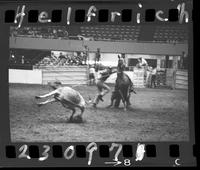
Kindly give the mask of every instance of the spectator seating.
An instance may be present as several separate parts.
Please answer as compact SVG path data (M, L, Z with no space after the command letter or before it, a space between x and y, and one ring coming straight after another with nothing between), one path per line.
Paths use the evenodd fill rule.
M16 27L11 27L10 30L10 36L26 37L37 38L45 38L56 39L60 38L64 39L68 39L68 33L66 29L66 27L62 26L56 27L58 26L52 26L50 27L21 27L20 29L14 28Z
M39 27L22 27L19 29L14 28L16 27L11 27L10 36L29 37L39 38L58 39L66 39L83 40L81 39L96 41L127 41L144 42L142 41L159 42L169 43L186 42L188 39L188 33L187 28L183 25L159 25L161 26L155 25L97 25L91 26L77 26L72 28L63 26Z
M186 29L183 28L185 27L179 26L157 26L154 32L153 38L153 42L161 42L172 43L183 42L187 41L188 37L188 34Z
M64 58L59 58L58 56L58 58L50 56L48 56L44 57L44 58L34 65L34 68L41 68L47 66L76 66L85 65L85 57L79 56L68 55L64 56Z
M81 35L85 36L86 37L92 37L96 40L114 40L137 41L137 40L139 36L140 30L140 26L122 25L100 25L98 26L82 26L80 27Z

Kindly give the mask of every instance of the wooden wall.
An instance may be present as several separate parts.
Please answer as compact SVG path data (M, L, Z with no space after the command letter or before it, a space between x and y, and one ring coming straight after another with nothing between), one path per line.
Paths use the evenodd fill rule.
M165 43L139 42L120 42L98 41L92 41L70 40L66 40L50 39L32 38L14 37L10 37L9 43L9 47L11 48L22 49L29 49L48 50L69 51L84 51L84 46L87 45L89 49L90 52L96 52L98 47L99 48L100 48L102 53L115 53L136 54L158 55L181 55L183 51L187 54L188 52L188 45L187 43L183 44L169 44Z
M175 88L178 89L188 89L188 71L179 70L178 69L176 73L176 77Z
M145 87L144 74L144 70L142 69L134 69L134 73L133 82L135 88L144 88Z
M171 69L167 69L166 76L166 85L174 89L188 89L188 71L186 70L179 70Z
M62 84L71 84L75 85L82 84L87 84L88 78L88 71L86 66L79 67L75 66L69 66L65 67L47 67L42 69L42 84L47 84L49 81L58 80L62 82Z

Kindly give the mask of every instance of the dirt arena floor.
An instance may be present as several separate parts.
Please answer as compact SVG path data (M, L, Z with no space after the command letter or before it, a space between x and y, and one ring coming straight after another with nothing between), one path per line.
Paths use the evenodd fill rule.
M109 141L132 141L136 142L147 141L185 141L189 140L188 106L188 92L185 90L155 89L136 89L137 94L132 94L131 99L131 108L124 112L121 104L119 109L113 108L106 108L110 102L110 97L111 93L104 97L104 102L99 103L97 110L90 105L88 105L83 115L84 123L67 123L67 120L71 114L71 111L66 110L61 104L57 103L50 104L40 107L37 106L34 96L44 94L50 91L49 86L33 85L29 85L9 84L10 120L11 138L12 142L86 142ZM92 99L97 91L95 86L82 86L74 88L82 94L84 98L88 100L89 95ZM80 113L78 109L76 113Z

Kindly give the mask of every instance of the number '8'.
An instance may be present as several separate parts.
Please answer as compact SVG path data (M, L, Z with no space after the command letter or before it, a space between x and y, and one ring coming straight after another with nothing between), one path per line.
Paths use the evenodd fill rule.
M131 164L130 159L125 159L124 162L125 167L126 166L130 166Z

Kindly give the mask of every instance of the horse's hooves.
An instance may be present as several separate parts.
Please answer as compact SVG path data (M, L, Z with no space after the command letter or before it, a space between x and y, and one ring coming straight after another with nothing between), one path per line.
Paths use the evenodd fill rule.
M111 108L112 106L113 105L108 105L107 108Z

